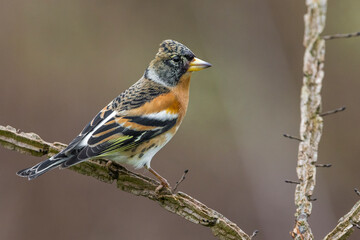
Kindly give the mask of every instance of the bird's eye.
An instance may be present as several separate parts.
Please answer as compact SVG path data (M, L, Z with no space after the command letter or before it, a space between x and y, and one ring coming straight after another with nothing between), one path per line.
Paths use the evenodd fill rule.
M185 56L188 61L190 61L194 59L194 56L192 55L187 55Z
M173 57L172 56L172 60L175 62L179 62L180 61L180 57L176 55Z

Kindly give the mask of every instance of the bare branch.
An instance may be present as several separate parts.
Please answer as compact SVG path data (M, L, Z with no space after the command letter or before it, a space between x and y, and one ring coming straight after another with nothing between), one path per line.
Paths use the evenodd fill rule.
M347 239L353 231L353 227L355 226L357 227L360 222L360 201L358 201L353 207L345 216L341 217L337 225L324 239L325 240L332 240Z
M185 193L179 192L175 194L165 191L158 193L154 190L160 185L157 181L139 174L132 172L121 166L115 163L111 163L111 170L106 166L107 160L93 160L84 162L69 168L70 169L81 174L93 177L97 179L110 184L116 182L117 188L135 195L145 197L157 202L165 209L182 217L191 222L205 226L210 227L214 235L221 239L233 239L250 240L251 238L236 225L221 214L203 204ZM67 146L61 143L49 143L41 139L37 134L31 133L20 133L14 128L9 126L5 127L0 125L0 145L12 150L35 156L43 156L45 155L49 157L57 153Z
M353 33L342 34L338 34L330 35L322 36L322 39L327 40L337 39L342 38L349 38L356 37L360 36L360 32L355 32Z
M316 182L316 169L315 164L317 160L318 147L322 132L323 126L323 122L322 118L319 114L321 107L321 94L320 94L324 72L325 41L319 37L325 26L327 0L306 0L307 12L304 17L305 26L304 41L305 50L303 71L304 73L300 107L301 111L300 135L302 140L299 145L297 168L297 174L301 184L297 184L295 192L296 218L296 223L290 235L295 239L314 239L310 226L308 222L308 218L311 214L312 210L312 205L311 201Z

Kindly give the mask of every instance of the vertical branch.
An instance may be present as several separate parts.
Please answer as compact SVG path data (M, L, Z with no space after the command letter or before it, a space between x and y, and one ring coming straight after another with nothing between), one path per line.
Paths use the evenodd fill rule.
M321 93L322 81L324 74L325 41L319 37L325 26L326 8L327 0L306 0L307 12L304 17L305 26L304 41L305 51L303 73L304 71L303 84L301 92L301 101L300 105L301 113L300 136L302 140L299 145L297 168L297 174L300 181L295 190L295 203L297 208L295 213L296 223L294 228L291 234L294 239L313 239L313 235L310 226L308 222L308 218L311 214L312 208L311 198L316 184L316 169L315 164L317 161L318 149L323 127L323 121L321 116L319 115L321 107Z

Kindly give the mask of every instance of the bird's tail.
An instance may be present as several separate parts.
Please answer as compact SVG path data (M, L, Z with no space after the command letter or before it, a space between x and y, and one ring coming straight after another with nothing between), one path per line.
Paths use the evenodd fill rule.
M30 180L34 179L43 174L53 169L58 167L66 161L70 159L72 156L71 157L67 157L62 154L61 155L63 156L56 155L51 158L50 158L39 163L32 167L24 169L18 172L17 173L18 176L23 177L27 177L29 181Z

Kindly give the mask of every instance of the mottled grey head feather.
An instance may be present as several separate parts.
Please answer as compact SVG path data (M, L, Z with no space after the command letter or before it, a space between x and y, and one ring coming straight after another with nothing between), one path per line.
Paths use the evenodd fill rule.
M176 41L172 40L164 40L160 45L159 51L156 55L154 60L152 60L145 72L145 77L154 81L162 84L168 86L176 86L180 79L183 74L187 71L189 67L189 63L193 60L195 56L193 52L188 48L184 45Z

